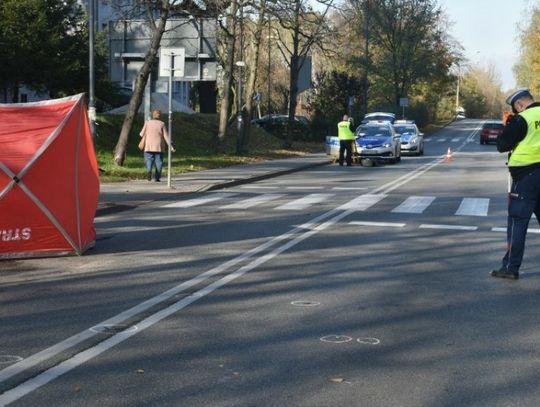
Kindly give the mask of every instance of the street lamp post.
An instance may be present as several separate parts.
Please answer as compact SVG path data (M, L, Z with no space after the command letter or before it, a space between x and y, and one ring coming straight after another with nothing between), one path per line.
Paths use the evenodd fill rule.
M245 61L237 61L236 64L238 68L238 102L237 125L237 153L240 154L243 152L243 132L244 130L242 102L242 83L243 69L245 65Z
M235 63L238 68L238 98L237 121L237 154L242 154L244 149L243 147L244 137L244 125L243 120L244 120L242 95L243 69L245 66L245 62L243 61L244 33L243 8L244 4L240 2L240 47L239 54L240 60Z
M455 114L457 115L459 111L459 102L460 84L460 66L458 63L458 72L457 79L456 98L456 105Z
M88 11L89 47L89 90L88 113L91 136L95 143L95 123L96 119L95 98L95 80L94 57L94 42L95 20L95 0L89 0Z

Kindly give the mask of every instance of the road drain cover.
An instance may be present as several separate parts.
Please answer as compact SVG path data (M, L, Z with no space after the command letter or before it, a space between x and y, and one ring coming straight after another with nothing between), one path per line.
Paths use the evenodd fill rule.
M321 341L331 343L344 343L349 342L353 339L351 337L343 335L329 335L321 338L320 339Z
M380 340L376 338L373 338L369 337L367 338L359 338L358 337L357 342L364 344L372 345L376 345L380 344Z
M138 327L134 325L130 326L122 324L105 324L103 325L98 325L91 328L90 329L92 332L108 334L114 334L122 332L130 332L134 331L138 329Z

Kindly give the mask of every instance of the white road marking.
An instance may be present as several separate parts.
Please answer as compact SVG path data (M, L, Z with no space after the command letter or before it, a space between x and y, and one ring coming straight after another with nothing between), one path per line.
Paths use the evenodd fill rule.
M351 225L366 226L387 227L392 227L401 228L407 225L404 223L400 223L380 222L360 221L352 221L348 223Z
M245 200L220 207L220 209L245 209L271 201L284 196L283 194L261 194L263 195L256 196Z
M323 186L289 186L285 188L287 189L294 190L316 190L325 189L325 187Z
M460 138L454 138L450 141L455 142L459 142L460 140Z
M437 142L444 142L448 139L444 138L441 138L437 139Z
M183 308L272 258L355 212L352 208L360 207L361 199L353 204L357 199L327 212L302 225L274 238L216 267L205 272L96 325L109 324L119 324L133 317L210 278L227 270L286 239L292 239L271 252L256 259L241 268L174 304L154 314L137 324L140 330L129 332L122 332L115 335L103 342L82 352L4 393L0 397L0 406L13 402L36 389L48 383L52 380L84 363L99 354ZM88 329L31 356L0 371L0 383L37 365L75 346L98 334ZM389 192L411 181L435 166L443 162L443 156L383 186L376 188L374 192ZM387 195L382 194L378 195L371 194L371 199L377 197L381 199ZM329 221L322 223L326 219L334 216Z
M349 191L360 190L366 190L369 188L365 187L333 187L332 190L341 190L346 191L351 190Z
M163 208L186 208L205 204L226 198L236 195L235 193L212 193L209 195L205 195L204 197L191 199L190 200L180 201L168 204L161 206Z
M314 204L324 201L333 196L333 194L311 194L301 198L297 199L290 202L286 204L279 206L274 209L278 210L303 210Z
M4 406L18 399L77 367L127 339L186 307L201 298L263 264L315 234L326 229L352 213L354 211L339 211L334 209L316 218L320 221L328 216L336 215L331 219L299 235L268 253L255 259L246 265L214 282L172 305L151 315L137 324L138 330L121 332L100 343L81 352L55 366L9 390L0 395L0 406ZM290 232L289 237L297 234ZM276 241L275 237L270 241Z
M279 187L277 186L270 186L252 185L241 185L240 188L247 189L275 189Z
M432 196L410 196L401 204L390 212L399 213L413 213L418 214L423 213L426 208L436 199Z
M458 209L455 214L459 216L487 216L488 213L489 203L490 200L486 198L463 198L463 199Z
M493 227L491 230L491 231L496 232L507 232L507 228L503 227ZM536 234L540 234L540 229L536 229L528 228L527 232L529 233Z
M364 211L374 205L387 196L388 195L382 194L365 194L354 199L339 207L338 209L345 210L349 210Z
M455 230L474 231L478 229L478 227L476 226L467 226L453 225L431 224L422 224L418 227L421 229L438 229L451 230Z

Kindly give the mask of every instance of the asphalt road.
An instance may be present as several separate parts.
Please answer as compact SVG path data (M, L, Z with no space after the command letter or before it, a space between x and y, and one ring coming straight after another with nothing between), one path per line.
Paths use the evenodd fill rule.
M479 121L463 119L428 137L424 157L405 157L396 165L348 168L331 165L224 190L193 195L179 201L173 198L97 219L98 246L81 258L30 260L15 272L2 271L0 275L11 277L0 288L0 405L27 406L450 406L537 406L540 399L539 375L540 343L538 224L532 222L520 281L503 281L489 277L489 270L498 267L505 245L507 175L504 156L478 142ZM451 147L452 160L443 157Z

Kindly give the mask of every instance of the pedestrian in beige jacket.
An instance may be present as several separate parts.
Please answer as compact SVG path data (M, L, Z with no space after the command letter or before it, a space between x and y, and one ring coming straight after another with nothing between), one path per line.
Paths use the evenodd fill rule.
M161 111L156 109L152 111L152 119L145 122L144 126L140 133L140 137L144 139L144 156L147 173L147 180L152 181L152 171L154 164L156 168L155 173L155 181L160 182L163 163L163 148L166 144L171 146L171 151L174 152L176 151L170 142L170 140L167 129L164 122L160 120Z

